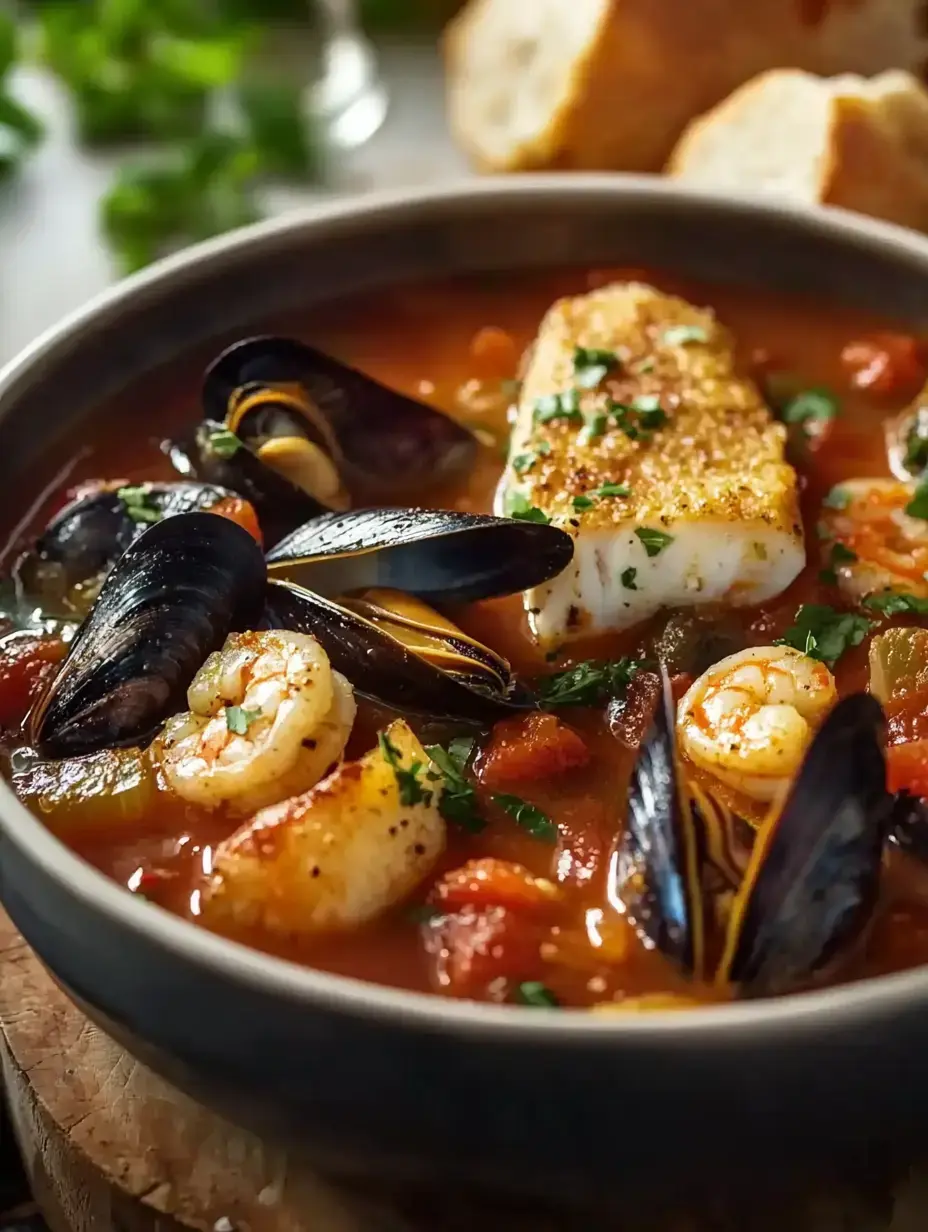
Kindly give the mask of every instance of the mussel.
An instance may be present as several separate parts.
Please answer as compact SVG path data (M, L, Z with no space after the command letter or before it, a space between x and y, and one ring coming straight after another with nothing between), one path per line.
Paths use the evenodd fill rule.
M349 488L358 482L369 492L383 498L437 485L473 462L477 441L468 430L434 408L391 389L372 378L295 339L261 336L243 340L223 352L207 370L202 393L206 418L221 421L242 440L261 449L277 437L302 438L322 450ZM299 467L296 449L288 458L287 466ZM268 465L277 466L273 447Z
M266 554L270 576L292 580L330 598L373 588L393 589L412 594L428 602L447 604L470 602L510 594L537 586L561 572L571 561L574 543L567 533L553 526L485 515L403 508L383 508L328 514L304 524Z
M613 856L610 871L610 898L626 914L647 945L657 948L693 978L734 986L745 996L786 992L808 984L851 946L871 917L879 884L883 852L892 819L891 798L886 790L882 708L869 694L859 694L840 700L816 734L782 807L759 828L746 868L739 859L719 861L718 851L731 852L730 844L715 831L719 815L704 808L686 780L677 758L674 724L675 705L664 673L662 702L632 775L627 829ZM737 887L718 920L712 881L720 876Z
M100 483L75 497L49 523L32 548L19 557L13 568L13 576L22 597L45 614L68 618L87 612L109 570L133 541L151 524L182 513L211 510L230 500L238 500L231 491L214 485L186 482L136 484Z
M205 513L185 513L154 523L130 544L106 578L96 602L78 630L62 666L32 710L27 723L29 741L44 757L63 758L146 741L173 711L184 708L186 688L209 654L220 647L230 631L258 628L264 604L266 569L263 555L255 539L231 520Z
M910 406L893 418L886 421L885 432L888 459L891 473L902 482L910 482L921 477L928 469L928 386L925 387Z
M335 602L287 581L269 580L264 625L313 634L324 647L334 668L348 678L359 693L405 714L466 723L491 723L507 712L536 706L535 697L516 682L509 661L470 637L437 612L413 597L390 590L374 590Z

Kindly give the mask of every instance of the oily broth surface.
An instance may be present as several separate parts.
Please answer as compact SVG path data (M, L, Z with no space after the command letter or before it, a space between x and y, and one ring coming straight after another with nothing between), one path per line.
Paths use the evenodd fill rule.
M323 313L262 324L262 331L286 333L303 338L397 388L454 413L456 390L476 374L470 341L484 325L504 328L522 349L532 341L541 317L556 297L585 291L587 270L542 275L485 277L402 287L326 308ZM886 475L881 413L861 397L849 395L839 356L846 341L886 325L833 306L755 293L697 286L670 277L633 271L661 288L713 307L733 331L744 357L762 348L779 367L800 373L805 383L840 389L843 415L825 446L815 455L803 496L810 564L786 595L741 617L756 641L780 634L800 603L819 598L814 523L822 496L834 484L852 475ZM164 437L183 434L196 420L198 379L209 353L168 372L155 374L98 411L80 430L52 445L41 463L23 475L0 507L0 524L8 535L48 485L52 488L34 510L29 530L38 531L60 499L60 488L99 476L137 481L174 476L158 445ZM622 818L629 761L595 714L569 716L594 754L590 769L561 782L532 785L532 799L559 821L568 836L554 850L529 838L512 821L495 822L479 836L454 834L442 868L451 868L476 855L495 855L520 861L538 875L550 875L576 857L577 844L602 849L593 874L570 893L562 924L569 946L586 944L588 913L601 905L608 840ZM228 819L179 804L150 818L143 831L117 839L80 831L62 835L75 850L124 885L141 866L163 873L156 900L185 917L197 918L197 881L209 867L210 849L235 827ZM258 935L242 939L324 969L414 989L429 988L428 968L416 926L405 911L396 911L355 933L310 943L280 944ZM688 991L663 960L633 944L619 970L567 970L555 980L557 994L567 1003L586 1004L610 992ZM880 913L858 974L928 962L928 912L894 905L893 880L889 876ZM518 598L476 605L456 616L465 629L509 656L518 670L532 674L545 666L529 639ZM483 445L473 472L452 487L429 494L429 504L469 511L488 511L503 462L498 446ZM629 654L639 636L636 632L573 648L571 660ZM866 647L844 655L836 675L843 694L866 683ZM349 753L370 748L379 716L364 705ZM496 413L480 424L492 435L505 439L505 415Z

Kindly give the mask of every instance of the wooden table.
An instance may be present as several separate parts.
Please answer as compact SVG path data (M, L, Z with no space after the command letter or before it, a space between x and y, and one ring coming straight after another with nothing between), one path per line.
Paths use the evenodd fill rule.
M691 1214L658 1225L578 1210L560 1211L489 1201L462 1201L459 1195L399 1195L347 1187L322 1178L281 1149L259 1140L193 1102L141 1066L74 1008L0 910L0 1058L14 1126L37 1202L52 1232L174 1232L187 1228L210 1232L724 1232L928 1232L928 1172L891 1182L862 1181L782 1207L765 1196L760 1209Z

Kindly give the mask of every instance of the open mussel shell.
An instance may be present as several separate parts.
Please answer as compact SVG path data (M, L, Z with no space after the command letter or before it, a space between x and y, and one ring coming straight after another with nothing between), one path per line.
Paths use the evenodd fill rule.
M268 584L264 625L312 634L323 645L334 669L346 676L358 692L404 714L475 724L488 724L513 711L534 707L536 699L515 681L507 660L468 636L437 613L405 595L388 592L375 592L337 603L294 584L273 579Z
M880 704L868 694L855 694L838 702L815 736L781 810L760 830L744 880L732 907L718 980L737 984L749 995L778 993L807 983L855 942L872 913L878 891L883 851L891 819L891 798L887 791L883 747L884 717Z
M293 339L263 336L243 340L222 353L206 372L202 396L206 417L231 425L229 415L246 437L254 431L266 439L268 413L275 408L281 422L275 432L289 433L285 412L295 411L304 417L306 434L329 454L348 487L360 482L366 491L384 500L439 484L473 463L477 441L468 430L430 406L392 389L314 348ZM255 430L246 422L249 417L265 416Z
M185 690L209 654L220 647L230 631L257 628L263 609L266 573L262 552L253 537L231 520L200 512L173 516L151 526L129 546L110 573L94 605L74 639L61 668L27 720L30 741L45 757L64 758L142 742L174 711L185 708Z
M892 798L888 838L892 844L901 851L924 863L928 863L928 801L903 790L895 793Z
M55 613L87 610L105 576L133 540L155 521L189 512L206 511L235 496L231 491L214 485L192 482L148 482L136 485L104 484L75 498L56 514L33 546L14 565L13 573L22 594L44 610Z
M328 507L280 473L267 465L242 443L238 446L221 423L206 420L198 426L190 441L166 441L162 448L179 474L221 486L248 500L256 512L266 544L273 544L304 523L328 511Z
M287 578L329 597L376 588L400 590L433 603L464 603L511 594L539 585L563 571L573 557L572 537L555 526L450 511L397 508L380 508L325 515L302 526L267 552L270 575Z

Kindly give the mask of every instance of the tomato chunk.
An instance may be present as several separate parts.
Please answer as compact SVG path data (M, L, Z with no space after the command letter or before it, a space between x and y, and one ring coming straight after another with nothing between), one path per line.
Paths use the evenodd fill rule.
M926 380L926 357L924 345L915 338L908 335L884 332L868 338L853 341L843 348L841 358L843 366L848 370L853 386L881 397L902 397L915 393Z
M19 730L33 702L52 673L65 655L66 647L61 639L28 633L14 633L0 640L0 727L9 730Z
M435 887L430 897L430 902L452 911L467 905L479 906L498 905L518 910L535 911L555 905L560 897L557 887L551 881L535 877L521 865L493 857L470 860L463 866L448 873Z
M468 905L455 913L439 917L423 926L424 944L431 963L431 980L436 991L454 997L479 1000L506 1001L514 983L538 977L543 967L540 949L546 930L537 921L501 906L482 909Z
M237 497L227 497L210 508L209 512L225 517L241 526L256 540L259 545L263 545L263 537L257 515L252 505L247 500Z
M918 740L907 743L890 746L886 751L887 761L887 777L889 790L893 792L904 789L919 797L928 798L928 740Z
M483 785L493 789L509 784L548 778L587 765L591 754L580 736L551 714L534 713L526 718L505 719L494 727L490 742L479 760L478 777Z

